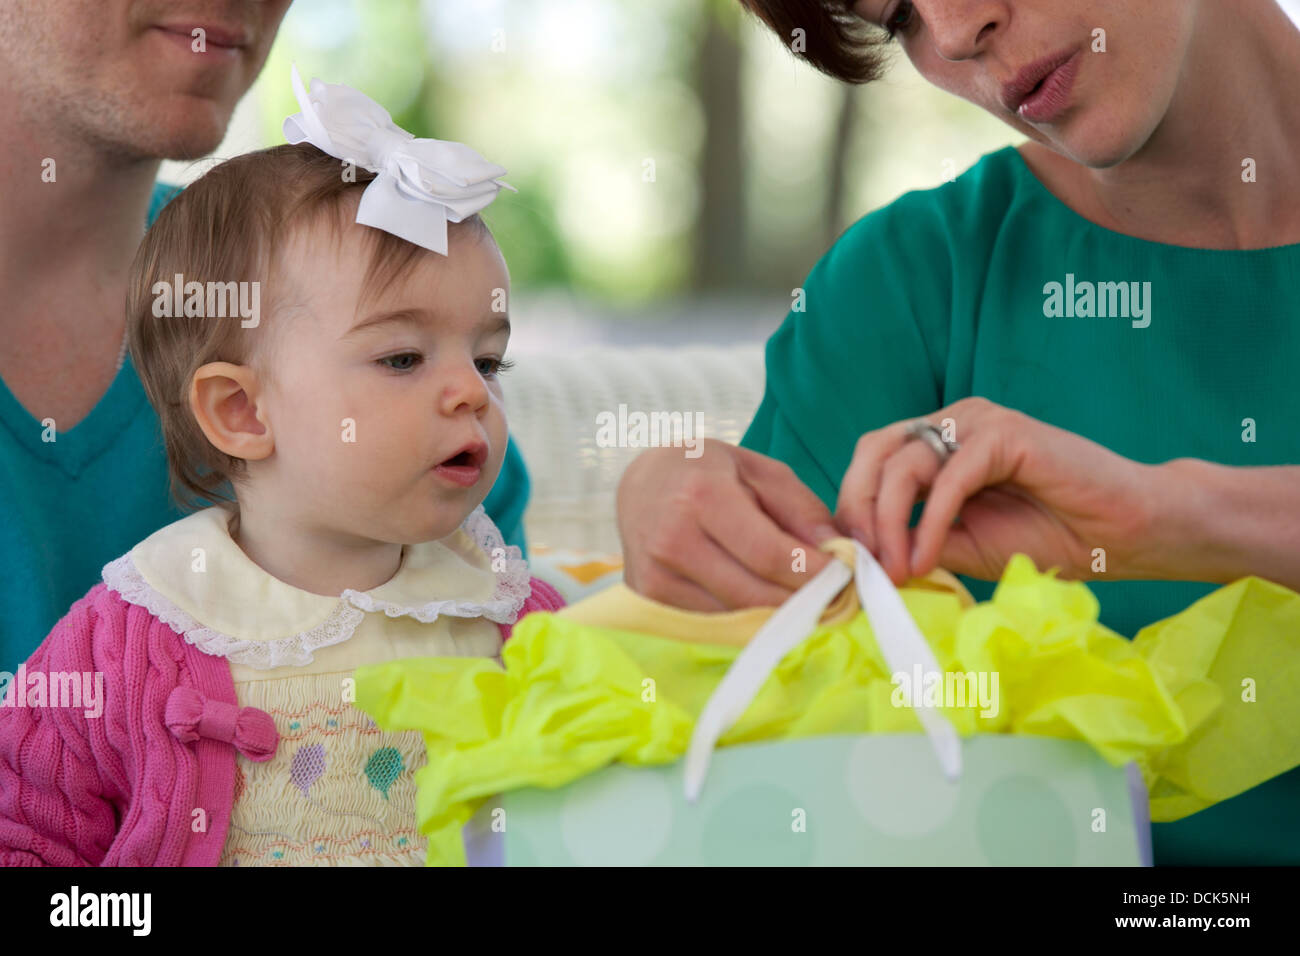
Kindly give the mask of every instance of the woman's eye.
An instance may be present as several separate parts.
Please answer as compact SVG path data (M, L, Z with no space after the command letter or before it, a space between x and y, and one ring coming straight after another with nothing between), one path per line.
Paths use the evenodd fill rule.
M898 32L905 30L911 22L914 11L914 6L911 0L902 0L887 19L883 25L892 41Z
M418 353L401 353L396 355L388 356L378 360L380 364L395 371L406 372L415 367L422 359Z
M476 367L483 377L492 377L499 373L512 368L514 363L506 360L493 358L482 358L476 360Z

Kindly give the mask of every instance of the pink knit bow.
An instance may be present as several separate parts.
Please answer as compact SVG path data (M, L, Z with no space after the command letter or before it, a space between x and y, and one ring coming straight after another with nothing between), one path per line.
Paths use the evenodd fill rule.
M253 762L263 762L273 757L278 744L278 735L272 717L264 711L251 707L240 708L233 704L211 700L190 687L177 687L170 693L165 710L165 724L182 743L190 743L201 737L233 744L239 752Z

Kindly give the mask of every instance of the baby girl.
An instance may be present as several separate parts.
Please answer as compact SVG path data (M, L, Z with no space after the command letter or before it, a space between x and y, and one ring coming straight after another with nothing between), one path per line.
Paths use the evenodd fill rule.
M104 569L103 581L76 603L24 666L28 675L103 675L103 715L9 700L0 710L0 865L423 864L425 841L415 828L413 773L425 762L419 733L384 733L351 702L355 666L414 656L496 656L519 616L562 604L556 592L530 576L517 548L507 547L481 506L502 464L508 438L500 379L509 335L507 266L478 211L495 197L505 172L460 144L414 139L354 89L314 83L309 95L294 75L302 111L285 122L291 144L242 156L217 166L174 199L150 230L133 264L127 306L132 359L160 418L175 492L195 506L218 501L153 534Z

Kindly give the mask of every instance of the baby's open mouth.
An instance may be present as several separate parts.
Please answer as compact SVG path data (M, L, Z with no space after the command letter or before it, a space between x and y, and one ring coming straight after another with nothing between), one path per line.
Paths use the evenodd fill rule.
M481 442L469 444L433 468L434 472L455 484L464 487L469 487L477 483L481 476L482 468L488 458L488 446Z
M481 468L488 456L488 449L485 443L479 442L473 442L464 446L455 454L441 462L437 467L468 467Z

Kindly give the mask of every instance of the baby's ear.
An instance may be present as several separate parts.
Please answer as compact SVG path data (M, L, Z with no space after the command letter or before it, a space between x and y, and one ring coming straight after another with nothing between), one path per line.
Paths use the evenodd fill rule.
M203 365L195 372L190 384L189 403L191 411L208 441L220 451L232 457L248 461L260 460L269 456L275 448L271 429L260 406L260 384L257 374L251 367L225 362L214 362Z

